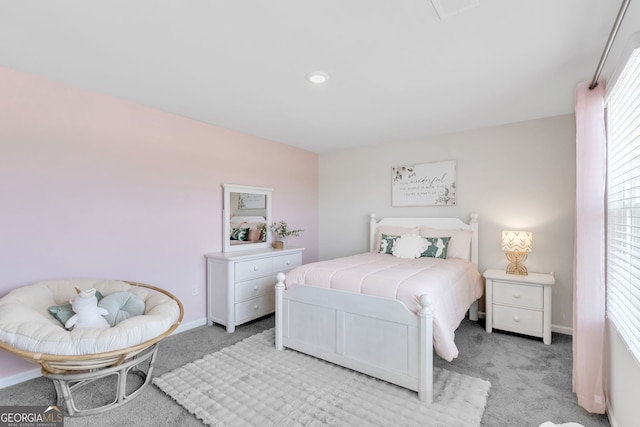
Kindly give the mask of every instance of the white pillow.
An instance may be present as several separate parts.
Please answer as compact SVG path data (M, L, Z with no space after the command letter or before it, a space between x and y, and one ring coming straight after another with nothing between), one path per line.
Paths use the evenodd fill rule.
M421 254L427 249L427 241L421 236L414 234L405 234L396 241L393 248L393 256L400 258L413 259L421 257Z
M429 227L420 227L420 235L424 237L451 237L448 245L447 254L447 258L461 258L466 260L470 260L470 253L472 233L470 230L458 229L437 229Z
M417 235L419 231L417 227L388 226L377 226L375 232L374 241L373 252L379 252L381 243L381 234L400 236L406 234L415 234Z

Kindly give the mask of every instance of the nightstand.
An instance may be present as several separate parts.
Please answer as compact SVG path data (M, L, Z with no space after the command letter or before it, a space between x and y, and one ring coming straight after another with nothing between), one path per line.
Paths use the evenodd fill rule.
M487 269L484 274L486 281L486 331L490 333L493 328L543 338L544 344L551 344L551 323L552 287L555 283L555 276L551 273L530 273L526 275L507 274L504 270Z

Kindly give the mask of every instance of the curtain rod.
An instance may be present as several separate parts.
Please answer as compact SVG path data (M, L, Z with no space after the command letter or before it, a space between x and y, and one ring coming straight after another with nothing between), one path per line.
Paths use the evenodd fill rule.
M597 82L600 76L603 67L613 43L630 2L630 0L624 0L621 6L613 27L597 67L596 71L589 87L590 90L594 89L598 84Z

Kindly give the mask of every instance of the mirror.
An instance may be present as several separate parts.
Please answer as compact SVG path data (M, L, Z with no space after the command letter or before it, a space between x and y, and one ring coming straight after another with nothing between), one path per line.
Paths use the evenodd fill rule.
M271 234L267 228L271 222L271 188L258 187L227 184L223 184L224 193L223 208L223 252L245 250L271 247Z

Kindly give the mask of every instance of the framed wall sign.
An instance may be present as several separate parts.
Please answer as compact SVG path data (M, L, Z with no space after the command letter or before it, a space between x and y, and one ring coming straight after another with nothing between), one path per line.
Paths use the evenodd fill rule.
M266 207L266 198L264 194L239 193L238 202L238 209L262 209Z
M408 165L393 167L391 171L392 197L392 206L396 207L405 206L449 206L456 205L456 160Z

